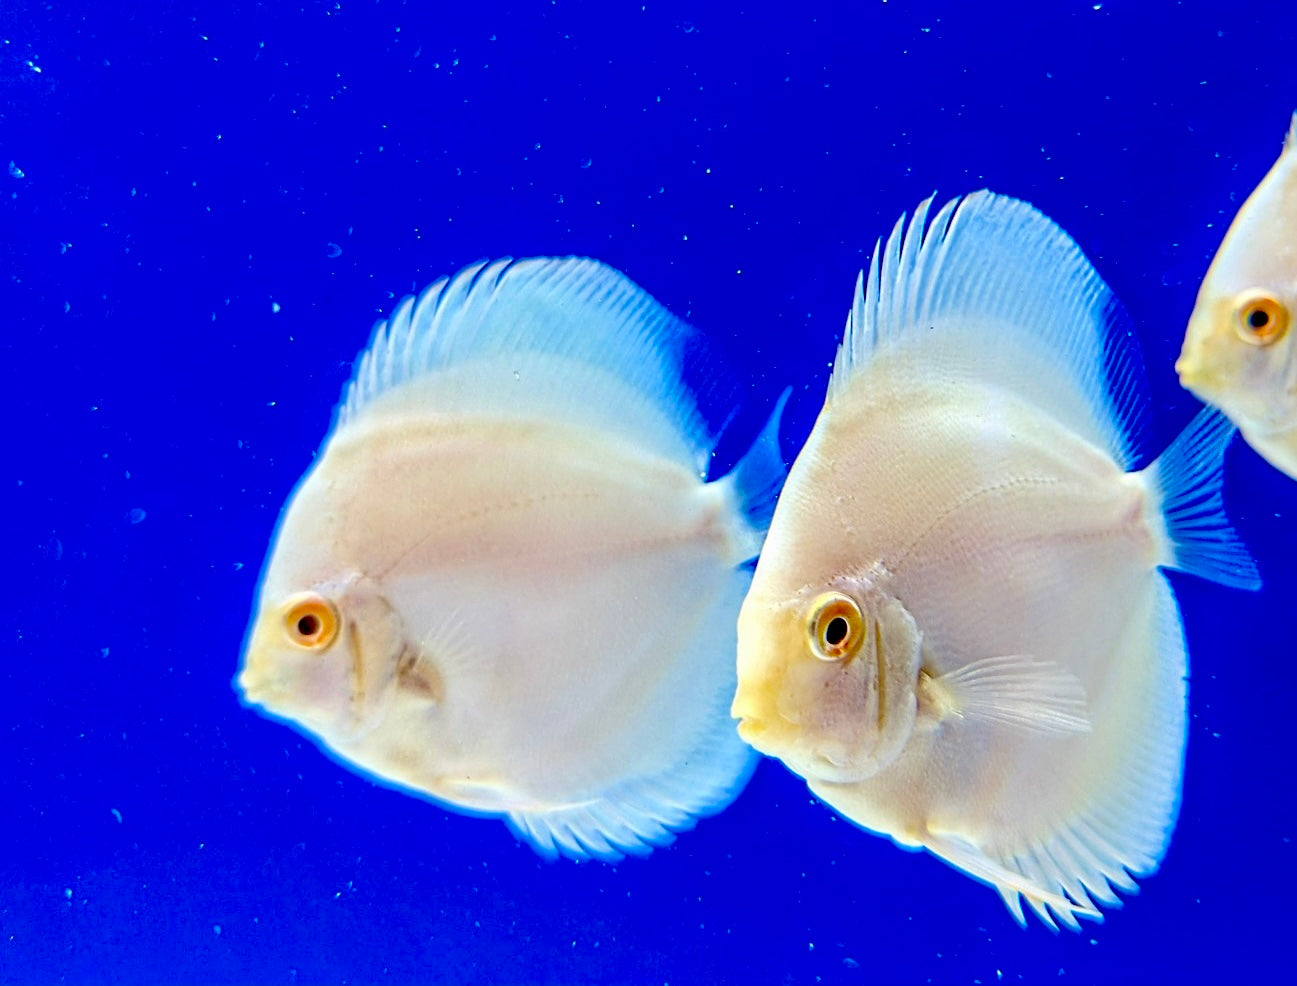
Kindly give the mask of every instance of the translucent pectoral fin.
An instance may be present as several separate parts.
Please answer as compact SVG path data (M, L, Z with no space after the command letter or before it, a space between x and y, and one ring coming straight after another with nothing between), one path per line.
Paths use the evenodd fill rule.
M1058 664L1024 655L1010 655L981 659L938 677L927 679L940 715L979 720L1052 735L1068 735L1090 732L1091 724L1087 714L1085 691L1079 679Z
M1026 925L1019 899L1024 897L1044 923L1057 930L1051 911L1073 930L1079 927L1076 919L1079 915L1101 921L1103 916L1088 899L1077 901L1061 894L1048 891L1025 875L1014 871L987 856L970 843L956 836L940 834L928 831L921 840L924 847L951 865L992 886L999 892L1020 925Z

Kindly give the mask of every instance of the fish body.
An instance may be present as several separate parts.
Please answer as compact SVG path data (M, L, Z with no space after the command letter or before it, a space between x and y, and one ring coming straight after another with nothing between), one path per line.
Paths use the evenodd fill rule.
M680 374L689 331L621 275L592 261L533 260L477 266L401 304L360 361L332 434L287 506L265 568L237 686L247 701L307 732L330 752L363 773L462 810L499 815L541 853L610 858L648 850L734 798L750 773L751 757L724 712L733 687L734 618L750 577L741 564L757 552L781 469L773 421L733 474L710 483L699 476L712 439Z
M850 820L908 847L922 847L997 888L1020 921L1022 896L1047 923L1095 915L1161 859L1177 812L1185 737L1185 651L1178 610L1160 566L1188 569L1232 585L1256 586L1255 568L1219 513L1220 456L1233 428L1217 414L1205 413L1150 467L1133 470L1142 400L1137 364L1109 293L1067 235L1024 203L979 192L945 206L927 227L928 204L879 251L857 297L823 411L789 475L739 621L739 683L732 709L743 737L805 778L815 794Z
M1238 211L1202 282L1176 367L1182 385L1204 401L1220 408L1236 423L1242 435L1256 451L1289 476L1297 478L1297 349L1293 342L1297 308L1297 118L1295 114L1280 157Z

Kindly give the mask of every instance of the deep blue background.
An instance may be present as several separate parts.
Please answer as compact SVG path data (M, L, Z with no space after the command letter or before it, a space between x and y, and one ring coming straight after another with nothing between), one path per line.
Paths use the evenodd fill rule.
M737 803L664 851L617 866L542 862L497 823L455 816L347 773L289 730L241 708L230 687L256 578L279 508L323 436L352 359L393 297L483 256L585 253L614 264L708 333L751 390L750 430L785 384L797 385L784 433L791 455L813 422L858 268L898 214L935 189L948 196L986 186L1033 201L1074 235L1130 308L1143 336L1163 444L1195 411L1170 369L1199 280L1233 211L1275 158L1296 101L1297 9L1290 3L829 4L499 3L382 2L13 4L0 2L0 331L7 437L0 711L0 979L7 982L585 980L641 982L1238 982L1286 975L1294 914L1292 634L1297 487L1240 446L1229 455L1231 508L1258 556L1268 587L1253 597L1177 578L1192 650L1192 722L1182 818L1163 868L1126 907L1079 935L1016 927L994 893L925 856L907 854L836 819L778 764L766 761Z

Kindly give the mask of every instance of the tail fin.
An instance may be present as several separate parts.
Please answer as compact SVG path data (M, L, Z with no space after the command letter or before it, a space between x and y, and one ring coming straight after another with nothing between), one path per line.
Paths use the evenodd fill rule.
M783 413L791 392L789 387L780 396L770 417L752 445L733 470L719 481L730 486L737 501L737 506L752 534L751 542L745 545L745 560L758 554L771 520L779 493L786 477L786 470L779 444L779 429Z
M1159 564L1239 589L1259 590L1262 581L1253 560L1226 517L1222 494L1224 454L1236 427L1218 411L1207 409L1200 412L1154 463L1144 471L1152 497L1149 510L1161 513L1168 541Z

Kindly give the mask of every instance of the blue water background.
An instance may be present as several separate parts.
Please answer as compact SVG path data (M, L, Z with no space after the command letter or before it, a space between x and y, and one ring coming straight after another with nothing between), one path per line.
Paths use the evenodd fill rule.
M1133 313L1151 372L1154 445L1164 444L1196 410L1170 369L1199 280L1232 213L1277 155L1296 102L1297 9L1290 2L945 4L393 3L0 3L0 332L7 428L0 746L0 982L424 982L445 981L1101 983L1283 981L1295 913L1292 634L1297 487L1241 446L1229 454L1230 506L1268 581L1256 597L1174 577L1192 647L1191 724L1182 815L1164 865L1123 908L1077 935L1016 926L993 892L927 856L907 853L834 817L776 762L764 762L738 802L664 850L617 865L542 862L500 824L449 813L343 770L296 733L240 707L230 686L260 565L284 497L309 463L370 324L401 294L484 256L583 253L617 266L707 333L750 399L721 455L732 457L785 385L796 387L783 433L791 456L814 421L858 269L898 215L935 189L948 196L986 186L1030 200L1071 231Z

